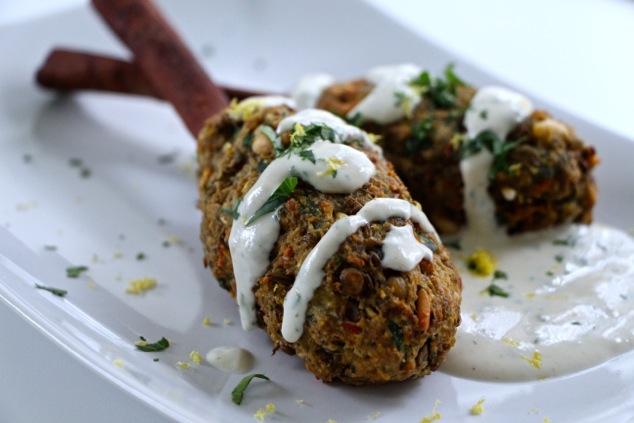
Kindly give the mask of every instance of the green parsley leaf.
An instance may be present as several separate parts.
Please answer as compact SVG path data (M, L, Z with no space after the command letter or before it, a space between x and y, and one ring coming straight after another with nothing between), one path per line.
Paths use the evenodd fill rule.
M249 133L243 138L243 142L242 144L245 149L250 150L252 147L253 137L254 137L253 133Z
M510 294L502 289L501 287L497 285L492 283L487 287L485 291L491 296L497 296L505 298L509 297Z
M419 91L421 95L429 97L433 105L440 108L448 108L455 106L457 99L456 94L458 86L467 85L453 72L453 64L449 64L444 71L444 78L433 78L428 71L424 71L410 82L410 86Z
M456 250L461 250L462 248L461 243L459 239L451 241L444 241L443 244L447 247Z
M553 245L559 246L563 246L572 247L576 245L576 239L573 237L569 237L565 239L556 239L553 241Z
M227 214L235 220L239 218L240 215L237 210L239 206L242 201L242 197L239 197L234 203L231 209L225 208L224 207L220 209L218 213L225 213Z
M412 134L411 138L407 139L405 145L407 152L411 153L415 153L432 146L431 134L433 127L433 119L428 115L423 121L412 124L411 130Z
M316 164L316 160L313 151L309 149L307 149L299 151L298 155L303 159L306 160L308 160L314 164Z
M135 344L136 348L144 352L155 352L162 351L169 347L169 342L166 338L162 337L160 340L154 343L142 344ZM141 337L139 338L143 341L145 341L145 338Z
M82 272L87 271L89 267L81 265L83 266L79 266L69 267L66 269L67 277L72 278L78 278Z
M493 276L494 279L508 279L508 276L506 272L499 270L495 270Z
M53 294L60 297L64 297L68 292L68 291L61 289L46 286L38 284L34 284L36 288L51 292Z
M290 197L298 182L298 177L286 177L284 180L271 196L249 219L247 223L247 226L251 225L255 220L264 215L273 212L285 202Z
M143 252L139 252L136 256L136 260L140 261L145 260L146 257L144 253Z
M263 374L252 374L243 378L236 386L233 390L231 394L232 400L235 404L240 405L244 397L244 393L252 380L257 377L258 378L266 380L271 380Z
M394 340L394 342L396 346L399 350L403 350L404 348L404 341L402 327L395 322L389 319L388 323L388 327L391 333Z
M483 149L487 149L493 156L494 160L488 174L489 179L493 179L497 173L501 171L507 173L509 169L509 165L507 161L507 155L524 141L524 137L514 141L507 141L501 140L497 134L491 130L485 130L472 139L469 139L462 143L461 152L461 159L465 159L480 152Z
M342 117L347 123L354 126L359 127L363 124L363 118L362 113L358 112L353 115L353 116L349 118L346 116Z

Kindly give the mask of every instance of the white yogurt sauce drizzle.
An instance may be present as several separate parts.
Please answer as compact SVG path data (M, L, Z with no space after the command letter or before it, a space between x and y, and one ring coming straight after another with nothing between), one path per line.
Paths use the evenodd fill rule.
M293 286L288 292L285 298L281 333L288 342L296 342L302 335L308 304L325 276L324 267L329 259L335 254L347 237L353 234L361 227L373 221L383 221L390 217L400 217L420 224L425 231L433 233L438 240L434 229L424 213L414 205L405 200L381 198L372 200L364 205L357 214L339 219L331 227L308 255L302 264ZM389 267L395 265L395 270L409 271L420 262L411 257L393 257L386 260L384 264ZM411 233L412 240L418 244L416 251L413 255L432 260L433 254L430 249L416 240ZM401 243L408 236L399 235L398 229L391 237L390 243ZM395 252L393 248L387 247L391 254ZM390 233L398 228L392 227ZM412 232L411 226L406 225Z
M334 77L328 74L322 73L305 74L295 85L291 91L291 96L295 101L297 105L297 109L301 110L315 107L325 88L334 83L335 81Z
M420 94L410 86L410 82L422 72L422 67L410 64L381 66L371 69L366 76L367 80L375 85L373 90L347 114L347 118L354 118L358 113L366 120L370 120L382 124L392 123L404 117L406 108L411 113L421 100ZM397 101L396 94L402 95L402 104Z
M572 225L509 238L494 222L494 205L486 190L488 185L487 174L492 160L487 150L461 162L465 188L465 204L468 226L460 236L461 250L453 254L463 277L462 325L458 328L457 341L441 369L446 372L475 379L515 381L554 377L586 369L634 348L634 312L629 301L634 295L633 238L621 231L597 225ZM531 112L530 104L523 96L495 87L486 87L477 93L464 119L470 138L487 129L491 129L504 139L512 127ZM508 274L508 279L481 278L470 274L465 264L466 258L480 247L492 253L496 260L496 268ZM488 295L487 288L493 282L509 294L507 298Z
M315 164L293 153L276 159L270 163L253 186L244 197L237 210L240 217L234 220L231 230L229 242L237 288L237 297L243 329L251 329L255 323L255 300L252 289L258 278L264 274L269 264L269 254L278 237L280 228L276 212L269 213L257 219L252 224L247 225L248 219L256 213L285 179L293 175L300 178L322 192L333 193L350 193L367 183L375 173L376 168L364 153L346 145L322 141L317 141L310 148L314 154ZM339 163L336 176L332 177L330 165L335 160Z

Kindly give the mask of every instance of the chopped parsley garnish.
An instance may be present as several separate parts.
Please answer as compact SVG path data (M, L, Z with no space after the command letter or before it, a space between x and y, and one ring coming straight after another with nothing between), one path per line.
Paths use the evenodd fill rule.
M569 237L565 239L556 239L553 241L553 245L560 246L565 246L572 247L576 245L576 239L573 237Z
M311 163L316 164L316 159L315 159L313 151L309 149L307 149L299 151L298 155L303 159L305 160L309 160Z
M480 152L485 148L493 155L493 162L488 174L488 179L493 179L498 172L502 171L509 174L509 165L507 161L507 155L525 140L523 138L513 141L504 142L496 133L490 130L485 130L473 138L467 140L462 143L461 155L461 159L465 159Z
M140 261L145 260L146 257L144 253L141 252L136 255L136 260Z
M154 343L147 343L144 337L140 337L141 341L136 343L135 344L136 348L144 352L155 352L162 351L169 347L169 341L163 337L158 341Z
M242 197L239 197L234 203L231 209L225 208L224 207L220 209L218 213L225 213L227 214L235 220L239 218L240 215L237 210L239 206L242 201Z
M411 125L412 136L406 140L405 146L408 153L415 153L432 146L431 134L433 126L433 120L431 116L428 116L422 121Z
M505 298L509 297L510 294L502 289L501 287L493 283L492 283L484 290L491 296L497 296Z
M459 239L456 240L452 241L444 241L443 244L447 247L456 250L460 250L463 248Z
M334 142L336 141L336 134L333 129L326 125L320 124L310 124L306 126L296 123L290 137L290 146L282 151L278 151L277 157L281 157L291 153L295 153L304 159L308 159L315 164L314 157L310 151L310 154L302 153L304 151L315 142L319 140Z
M351 117L344 116L343 119L349 124L354 126L359 127L362 125L363 121L363 117L361 113L357 112L356 114Z
M60 297L64 297L68 292L68 291L61 289L51 287L38 284L35 284L35 287L42 290L48 291L55 295Z
M172 153L168 153L160 155L159 155L157 159L160 165L161 164L168 164L173 163L176 159L178 152L170 152Z
M263 374L252 374L243 378L236 386L233 390L231 394L232 400L235 404L240 405L243 399L245 391L253 379L257 377L258 378L266 380L271 380Z
M394 340L394 342L396 346L399 350L403 350L404 348L404 341L402 327L390 319L388 322L388 327L391 333Z
M273 212L285 202L292 194L298 182L297 177L286 177L280 185L267 200L249 219L246 225L248 226L252 224L255 220L264 215Z
M88 268L89 267L81 265L83 266L77 266L69 267L66 269L67 277L72 278L78 278L82 272L84 272L88 270Z
M508 279L508 276L506 272L499 270L495 270L495 271L493 275L493 279Z
M431 101L436 107L447 108L454 106L457 100L456 92L458 86L467 85L453 72L453 64L449 64L444 71L444 78L433 78L428 71L424 71L410 82L411 87L420 92L421 95L428 96Z
M244 138L242 144L245 149L251 149L252 147L253 137L254 137L253 133L248 133Z

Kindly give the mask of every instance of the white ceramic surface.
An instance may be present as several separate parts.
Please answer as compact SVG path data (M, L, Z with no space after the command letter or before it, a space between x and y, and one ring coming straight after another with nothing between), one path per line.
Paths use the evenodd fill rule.
M469 408L483 397L487 422L625 421L634 415L634 355L629 354L586 372L553 380L528 383L491 384L452 377L439 372L421 381L360 389L317 382L298 360L280 353L271 356L271 344L262 331L244 333L239 327L236 306L202 266L193 164L194 144L169 106L148 99L92 94L60 98L37 89L32 82L34 70L51 47L63 45L118 54L126 53L89 9L83 6L0 27L0 106L0 274L1 332L12 345L0 343L0 368L3 372L2 396L14 400L0 411L0 421L85 421L85 416L95 415L94 421L158 421L227 422L252 421L255 410L272 402L278 408L271 421L412 421L431 415L436 400L444 421L467 422L483 418L469 415ZM217 80L239 85L283 91L302 73L315 70L333 72L339 79L363 74L368 67L381 63L416 61L437 71L451 60L465 79L481 84L496 80L389 19L364 3L331 1L323 2L238 1L213 3L202 1L162 2L167 13ZM626 138L590 124L563 111L547 107L572 124L584 138L596 145L604 161L597 174L601 194L596 219L626 229L633 227L634 201L633 169L634 144ZM228 375L204 365L183 372L173 365L178 361L187 361L191 349L204 354L214 346L230 344L244 347L256 355L255 371L268 374L272 382L256 381L239 407L231 403L230 392L241 376ZM174 341L168 350L155 354L137 352L132 344L142 335L151 340L164 336ZM124 294L129 279L157 277L158 288L139 297ZM63 299L33 288L35 282L69 290ZM67 279L65 269L70 265L88 265L89 271L77 279ZM40 397L53 396L66 412L38 407ZM15 311L49 337L56 345L15 319ZM87 366L74 367L62 357L67 353ZM93 377L88 368L105 377L110 383ZM57 372L57 363L71 370L69 374ZM97 399L77 404L72 397ZM206 316L214 323L211 327L202 324Z

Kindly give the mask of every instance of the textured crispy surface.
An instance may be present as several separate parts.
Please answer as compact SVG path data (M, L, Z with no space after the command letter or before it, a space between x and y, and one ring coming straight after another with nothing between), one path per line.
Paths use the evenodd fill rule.
M592 219L592 209L596 200L596 186L591 171L598 162L594 149L578 138L572 128L554 119L542 111L536 111L512 131L506 139L511 140L523 139L522 144L507 156L507 162L513 172L498 172L490 183L489 192L496 205L496 218L511 234L537 230L566 222L589 223ZM364 121L362 128L381 136L380 143L388 160L392 163L414 198L424 204L426 213L436 228L442 233L449 234L456 232L466 224L463 202L464 185L459 167L460 155L452 140L457 135L463 135L466 131L462 124L464 113L477 90L466 86L458 86L456 104L450 108L438 108L425 97L411 116L387 125ZM316 106L345 117L372 89L371 84L361 79L327 87ZM412 130L426 119L431 119L432 127L429 139L425 143L416 144Z
M326 276L309 305L303 336L295 343L287 343L281 335L284 296L291 287L305 257L338 218L358 212L364 204L374 198L399 198L411 201L409 193L389 163L372 150L365 149L377 169L376 175L360 189L348 195L323 194L301 180L291 197L280 210L280 235L270 255L270 266L255 286L258 323L269 335L275 347L301 358L308 369L325 382L338 379L350 384L373 384L422 377L438 367L455 341L455 332L460 320L461 279L446 250L433 236L414 223L416 236L429 238L438 245L432 262L424 261L410 272L399 272L381 267L381 244L390 225L413 225L412 221L396 218L364 226L346 240L325 267ZM264 166L274 158L272 147L256 128L263 123L275 128L282 118L293 112L281 106L259 111L242 123L237 123L225 113L210 120L199 138L200 204L203 214L201 237L205 247L205 260L222 286L235 296L235 285L228 243L232 219L222 208L230 209L238 198L243 197L255 182Z

